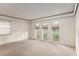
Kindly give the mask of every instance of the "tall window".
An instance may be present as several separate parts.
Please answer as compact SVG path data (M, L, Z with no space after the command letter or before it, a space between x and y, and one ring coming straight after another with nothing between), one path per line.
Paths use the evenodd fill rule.
M0 35L3 35L10 34L10 22L6 21L0 21Z
M54 42L55 41L59 41L59 27L52 27L52 30L53 34L52 34Z
M45 22L42 26L42 36L43 40L47 40L48 38L48 28L46 23Z
M39 39L40 37L40 31L39 33L40 29L39 24L36 24L35 29L35 39Z
M55 21L52 28L52 40L57 41L59 41L59 22L57 21Z

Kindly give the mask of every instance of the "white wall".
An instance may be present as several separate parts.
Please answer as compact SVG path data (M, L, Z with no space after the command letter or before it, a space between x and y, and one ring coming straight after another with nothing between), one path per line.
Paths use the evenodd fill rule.
M25 39L28 39L28 22L24 21L11 21L11 29L12 27L11 32L11 37L10 37L12 41Z
M11 34L9 35L4 35L0 36L0 44L4 44L5 43L17 41L21 40L28 39L28 28L29 30L28 25L29 23L30 22L21 20L9 18L0 16L0 20L5 21L9 21L11 24Z
M54 18L46 20L35 21L31 22L31 26L29 27L31 27L30 34L31 37L30 38L34 39L34 28L37 23L41 24L40 25L41 27L43 23L47 23L49 28L48 31L49 31L48 34L48 41L54 42L56 41L52 41L51 32L52 34L51 30L52 32L51 27L53 25L55 24L53 24L55 20L56 22L56 20L59 21L60 31L60 40L57 42L55 43L58 43L70 46L75 47L75 31L74 33L75 29L74 30L75 26L75 22L73 21L75 21L74 17L68 17L64 18L59 18L55 19L57 18L53 19ZM40 36L43 36L41 34L41 28L40 30ZM42 39L41 37L39 38Z
M76 21L75 22L76 26L75 24L76 27L76 31L75 29L76 35L76 47L77 55L79 55L79 5L78 8L75 18Z

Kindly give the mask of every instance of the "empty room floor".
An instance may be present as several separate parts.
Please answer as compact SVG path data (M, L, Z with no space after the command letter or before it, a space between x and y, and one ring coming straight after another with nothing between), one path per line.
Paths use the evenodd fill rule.
M45 41L33 40L25 40L17 42L16 42L4 44L2 45L0 45L0 55L3 56L76 56L76 52L75 48L70 47L63 45L54 43L50 43Z

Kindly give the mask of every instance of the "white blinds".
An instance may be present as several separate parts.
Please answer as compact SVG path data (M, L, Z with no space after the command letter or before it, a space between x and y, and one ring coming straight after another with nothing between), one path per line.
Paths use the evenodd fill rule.
M6 21L0 21L0 35L9 34L10 34L10 22Z

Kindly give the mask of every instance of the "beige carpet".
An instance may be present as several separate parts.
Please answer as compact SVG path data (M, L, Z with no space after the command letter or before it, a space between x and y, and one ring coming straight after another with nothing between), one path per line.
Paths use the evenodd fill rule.
M37 40L25 40L23 41L17 42L5 44L0 46L0 55L3 56L75 56L76 54L75 48L70 47L59 44L51 43Z

